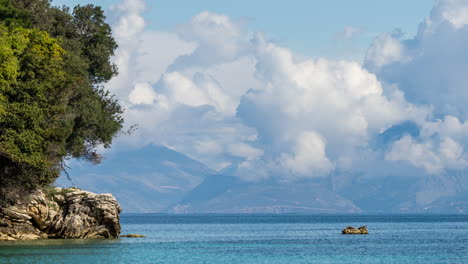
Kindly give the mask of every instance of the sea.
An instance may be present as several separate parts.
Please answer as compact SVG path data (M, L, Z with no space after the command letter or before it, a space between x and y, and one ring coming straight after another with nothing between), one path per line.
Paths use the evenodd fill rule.
M20 264L25 263L153 263L186 264L195 263L266 263L270 264L281 263L394 263L403 264L468 263L468 215L396 214L362 215L364 214L338 215L273 214L203 214L181 215L159 214L122 214L121 221L123 234L135 233L145 235L145 238L124 238L104 240L55 240L0 242L0 263ZM367 225L369 231L369 235L342 235L341 230L349 225L357 227Z

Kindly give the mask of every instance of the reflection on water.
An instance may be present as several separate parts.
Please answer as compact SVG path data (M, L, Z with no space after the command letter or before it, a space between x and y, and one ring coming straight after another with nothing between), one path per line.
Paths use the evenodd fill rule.
M101 256L108 254L107 251L119 243L119 239L47 239L45 240L13 241L0 241L0 263L10 263L14 264L29 263L81 263L81 259L95 259L91 256L98 254Z
M0 250L8 247L64 247L85 246L108 245L119 243L119 239L46 239L42 240L37 240L15 241L0 241Z

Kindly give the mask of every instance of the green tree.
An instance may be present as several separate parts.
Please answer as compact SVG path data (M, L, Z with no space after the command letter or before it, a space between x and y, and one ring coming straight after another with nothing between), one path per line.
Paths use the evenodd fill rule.
M58 175L59 171L57 165L61 157L66 155L65 149L60 147L71 130L69 123L66 117L69 107L65 102L67 94L66 74L63 70L63 62L62 57L64 50L58 45L56 40L52 38L45 32L33 29L15 28L0 26L0 89L1 106L0 127L0 161L2 165L2 181L8 181L8 185L19 183L23 186L31 186L48 183ZM28 177L28 174L34 174L34 177Z
M101 157L95 151L97 146L109 147L113 139L122 128L122 109L118 102L108 91L103 88L103 84L117 74L117 68L109 61L117 46L111 34L111 28L105 21L105 17L101 8L92 5L78 6L71 11L68 7L51 7L49 0L0 0L0 196L5 194L12 188L28 189L52 183L59 175L63 167L63 161L69 157L82 158L95 163L100 161Z

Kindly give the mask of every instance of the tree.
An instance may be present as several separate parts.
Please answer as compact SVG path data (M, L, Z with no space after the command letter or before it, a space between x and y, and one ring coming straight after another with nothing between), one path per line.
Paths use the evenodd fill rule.
M49 0L0 0L0 189L0 196L4 196L8 188L18 188L29 189L52 183L59 175L63 167L63 161L69 157L80 158L99 163L101 156L95 152L98 145L109 147L113 139L121 130L123 122L122 116L123 110L116 99L102 85L117 74L117 68L109 61L117 46L111 34L111 28L105 22L105 17L101 8L90 5L75 7L72 12L66 7L51 7Z
M0 159L2 166L2 183L7 180L9 185L19 183L23 186L29 186L48 183L57 176L59 171L57 165L61 157L66 155L65 150L59 147L71 130L66 118L69 106L65 102L67 94L66 74L63 70L63 62L62 57L64 50L58 45L56 40L50 37L46 32L18 27L12 29L0 25L0 60L1 64L0 73L0 90L1 106L0 127ZM34 173L34 177L22 178Z

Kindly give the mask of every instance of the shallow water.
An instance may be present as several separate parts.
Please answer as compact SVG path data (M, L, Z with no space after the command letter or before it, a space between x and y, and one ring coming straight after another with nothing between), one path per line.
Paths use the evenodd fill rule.
M123 238L111 240L57 240L6 242L0 242L0 263L175 263L342 263L468 263L468 215L280 215L258 214L236 215L173 215L151 214L124 214L121 218L123 233L136 233L146 235L146 238ZM341 235L340 230L349 225L357 226L368 225L370 235Z

